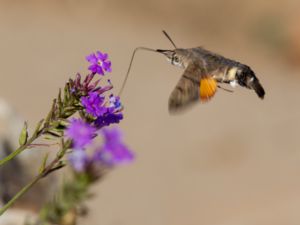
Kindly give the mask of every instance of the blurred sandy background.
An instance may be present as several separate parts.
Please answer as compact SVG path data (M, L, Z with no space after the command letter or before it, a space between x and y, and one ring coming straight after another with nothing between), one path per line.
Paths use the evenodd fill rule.
M299 134L300 124L300 79L298 66L300 43L299 17L300 0L249 1L172 0L160 1L117 0L103 1L81 0L16 1L0 1L0 96L11 103L32 126L48 112L50 102L64 82L78 71L84 73L87 66L84 57L91 52L99 49L110 54L113 66L111 77L117 91L124 77L133 49L138 46L157 48L173 48L160 31L165 28L179 47L201 46L250 65L266 88L266 98L262 101L251 91L239 88L232 94L220 90L210 103L196 106L181 116L169 116L167 109L168 97L183 71L168 64L162 56L149 52L139 52L133 66L129 81L122 97L125 107L125 119L121 125L126 137L126 141L137 154L136 163L116 169L99 185L93 189L97 196L88 203L91 210L89 217L80 221L81 225L183 225L291 225L300 224L300 138Z

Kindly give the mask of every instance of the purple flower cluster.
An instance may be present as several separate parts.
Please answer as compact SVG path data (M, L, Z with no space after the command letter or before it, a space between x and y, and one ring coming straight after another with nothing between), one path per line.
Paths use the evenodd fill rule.
M98 90L97 92L89 92L88 95L81 98L81 103L85 109L86 113L95 118L94 125L99 129L105 126L110 126L108 125L118 123L123 119L123 115L121 111L123 108L119 97L116 97L112 95L110 95L108 103L105 99L104 95L99 94Z
M81 103L85 109L88 114L94 117L95 117L95 123L96 127L100 128L104 126L107 126L113 123L118 123L123 119L123 115L121 112L122 108L123 108L121 103L119 97L115 97L112 95L110 95L109 100L109 102L105 102L105 97L97 92L89 92L88 95L81 98Z
M98 92L89 92L88 96L85 96L81 98L81 102L85 109L87 113L95 117L97 117L101 116L105 113L107 112L107 108L104 105L104 103L105 97L98 94Z
M75 171L84 172L91 164L99 164L107 166L112 166L132 161L134 157L133 153L131 152L123 142L120 130L115 127L110 129L106 127L112 124L119 123L123 118L122 110L123 108L119 97L111 94L108 97L104 94L112 88L112 86L109 80L109 85L102 88L98 86L99 80L91 84L92 80L96 74L104 75L105 72L111 72L111 63L108 59L108 55L99 51L90 55L85 58L92 64L88 67L92 74L89 74L81 83L81 76L77 75L76 79L70 81L70 88L74 96L77 96L79 101L83 108L80 119L71 119L65 133L66 137L72 140L73 151L70 155L69 160ZM102 136L103 142L101 146L94 146L95 149L93 153L88 154L86 150L89 147L96 145L97 141L95 141L98 136Z
M74 143L74 147L73 151L70 155L69 160L71 164L75 171L80 172L86 171L85 169L94 164L98 164L104 166L113 166L125 163L130 162L134 159L134 155L132 151L125 145L122 138L121 132L117 127L109 128L104 128L95 132L95 130L90 127L87 133L88 134L94 136L100 134L103 138L103 144L95 148L92 154L88 154L85 147L91 143L92 138L89 139L87 134L84 137L79 136L79 133L72 128L76 127L81 130L85 130L88 126L88 124L81 121L74 121L70 125L68 131L68 136L72 139Z

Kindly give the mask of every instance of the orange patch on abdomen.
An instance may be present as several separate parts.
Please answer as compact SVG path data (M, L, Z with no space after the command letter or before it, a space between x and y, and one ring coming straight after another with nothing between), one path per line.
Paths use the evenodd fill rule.
M213 97L217 90L217 83L215 79L211 78L202 78L200 82L200 100L204 102L208 101Z

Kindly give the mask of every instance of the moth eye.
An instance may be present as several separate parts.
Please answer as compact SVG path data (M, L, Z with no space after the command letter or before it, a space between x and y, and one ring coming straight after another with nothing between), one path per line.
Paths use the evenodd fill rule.
M179 58L175 55L173 58L173 61L177 63L179 62Z

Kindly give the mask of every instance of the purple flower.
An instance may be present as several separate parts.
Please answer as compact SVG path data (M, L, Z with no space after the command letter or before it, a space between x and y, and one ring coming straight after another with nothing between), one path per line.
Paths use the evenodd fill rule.
M118 96L114 96L112 93L109 97L110 106L109 106L112 110L113 111L120 111L123 107L120 101L120 97Z
M111 72L111 61L108 60L108 54L104 53L102 53L99 51L97 51L96 54L93 53L86 57L87 61L91 63L91 64L88 68L92 73L96 73L102 75L104 75L105 72Z
M69 159L70 162L72 167L73 167L75 171L79 172L83 172L85 169L89 161L86 151L85 151L81 149L74 149L72 153L70 154Z
M104 143L102 147L97 151L94 157L94 158L99 160L104 163L112 166L128 162L130 162L134 159L134 155L123 142L122 137L120 130L116 128L111 128L113 129L103 129L102 132L104 139Z
M71 139L72 139L74 148L82 148L88 144L90 144L95 136L96 129L87 123L86 123L81 119L72 119L70 123L70 124L66 130L66 136Z
M123 114L121 113L107 113L102 116L98 117L95 121L95 126L99 129L105 126L109 126L111 124L119 123L123 118Z
M97 93L98 92L89 92L88 96L82 97L81 98L81 102L82 104L86 110L86 112L95 117L97 117L101 116L105 113L106 113L108 109L104 106L103 106L105 98Z

